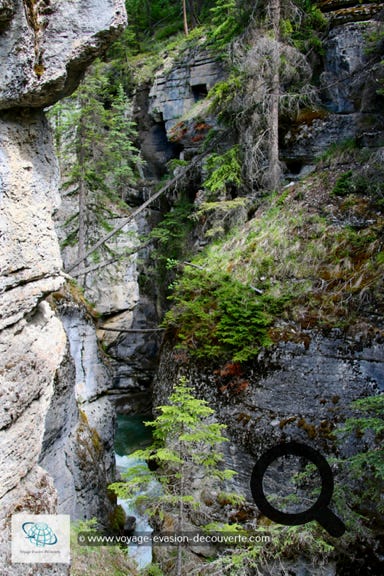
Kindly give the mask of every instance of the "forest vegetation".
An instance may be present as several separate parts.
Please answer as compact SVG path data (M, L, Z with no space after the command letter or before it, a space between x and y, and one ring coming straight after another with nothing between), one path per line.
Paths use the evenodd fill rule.
M149 281L161 285L162 328L181 353L220 372L230 365L247 369L262 351L283 341L309 346L312 330L353 338L358 331L367 343L384 336L382 317L384 302L384 174L382 149L366 148L353 138L333 145L314 161L312 172L295 179L280 159L281 135L297 129L298 123L326 117L327 112L319 96L318 66L323 55L323 39L329 24L317 4L308 0L273 0L257 3L241 0L126 0L130 25L102 59L94 64L73 96L52 107L49 113L55 131L56 147L63 176L63 194L73 200L73 211L62 227L62 249L71 249L67 272L77 278L80 288L85 287L87 274L129 257L145 245L150 247ZM336 508L347 512L348 535L340 546L312 523L304 527L272 527L268 522L259 528L270 532L275 540L268 550L247 549L200 561L190 574L274 574L276 555L289 560L296 553L319 563L330 562L356 543L372 542L378 515L382 514L383 458L383 396L362 399L351 407L353 414L331 438L340 447L345 436L361 439L362 450L348 458L335 457L332 464L343 480L353 479L348 503L341 492L336 492ZM213 115L217 123L197 145L191 158L173 158L166 164L162 178L147 178L140 150L140 128L135 122L134 99L140 87L148 85L165 61L178 62L197 50L207 51L222 64L226 76L208 92L206 99L179 121L205 123L205 115ZM156 463L165 492L152 507L152 515L173 511L181 525L195 503L184 475L187 467L215 468L220 459L213 446L223 439L221 425L210 422L211 413L203 402L195 398L183 380L150 426L155 430L155 444L138 455ZM148 235L132 233L132 246L122 251L114 242L123 226L141 206L143 186L150 189L149 198L162 198L166 209ZM380 25L367 41L374 66L382 67L383 35ZM120 496L144 480L138 475L114 486ZM171 567L175 574L183 574L181 550ZM173 132L175 142L184 138L182 123ZM162 574L160 566L150 566L145 574ZM369 501L378 502L377 514L370 514ZM210 446L213 452L204 452L199 442ZM242 394L248 385L242 383L235 393Z

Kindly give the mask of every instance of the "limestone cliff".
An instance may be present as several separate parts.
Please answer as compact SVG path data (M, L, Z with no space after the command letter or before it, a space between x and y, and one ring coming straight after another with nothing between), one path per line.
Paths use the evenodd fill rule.
M34 2L17 0L0 2L0 51L2 59L0 99L1 116L0 121L0 205L1 235L0 244L1 280L0 294L1 350L1 419L0 444L1 448L0 497L1 564L7 574L67 574L67 568L10 565L10 520L13 512L28 511L34 513L55 512L57 508L57 494L51 477L38 463L42 446L46 415L51 411L55 376L66 353L67 342L62 324L46 300L47 295L59 288L63 282L60 272L62 264L51 215L58 206L58 172L48 128L41 109L74 89L86 66L116 35L126 23L123 2L119 0L91 1L44 1Z

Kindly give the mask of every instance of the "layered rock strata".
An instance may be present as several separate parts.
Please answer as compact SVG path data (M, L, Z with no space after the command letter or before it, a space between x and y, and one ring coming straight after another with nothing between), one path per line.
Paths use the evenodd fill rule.
M1 266L0 303L0 348L1 352L0 381L1 406L0 411L0 559L3 572L9 575L30 575L67 574L68 567L26 564L10 564L10 520L14 512L53 513L57 512L57 492L51 477L39 464L47 413L52 413L57 372L67 353L67 340L62 324L46 300L47 296L64 284L60 273L62 265L51 215L58 205L58 171L49 132L42 109L74 89L87 65L112 40L125 24L125 12L122 0L41 1L3 0L0 4L0 52L3 64L0 73L0 259Z

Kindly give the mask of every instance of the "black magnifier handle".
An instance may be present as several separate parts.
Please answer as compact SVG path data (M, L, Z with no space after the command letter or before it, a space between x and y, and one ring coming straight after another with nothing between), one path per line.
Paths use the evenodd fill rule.
M329 509L329 508L325 507L318 510L314 515L314 517L318 522L331 536L336 537L341 537L345 533L346 529L344 524L341 519L337 516Z

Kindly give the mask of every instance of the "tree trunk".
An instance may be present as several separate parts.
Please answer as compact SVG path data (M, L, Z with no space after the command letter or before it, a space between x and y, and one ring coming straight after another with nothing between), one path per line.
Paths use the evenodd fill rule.
M279 130L279 107L280 77L279 73L280 61L279 36L280 14L280 0L270 0L270 6L273 35L272 72L271 87L269 145L269 185L270 189L275 190L278 188L280 180L279 147L278 128Z
M183 15L184 29L185 35L188 35L189 33L188 21L187 12L186 0L183 0L182 4L183 6Z
M79 210L79 223L78 244L77 259L81 261L85 261L86 249L86 237L87 219L86 214L87 206L86 208L87 194L85 176L85 161L84 138L84 126L83 119L80 118L79 128L78 157L80 171L79 182L79 194L78 198Z
M151 204L166 192L171 189L190 171L201 162L203 158L209 154L216 144L228 136L229 131L224 131L215 138L211 143L211 148L194 157L194 159L184 169L181 173L170 180L158 191L154 194L128 216L121 221L114 229L101 238L92 246L88 249L82 258L77 258L75 262L68 266L65 271L68 273L77 268L79 264L83 261L118 232L120 230L139 215L141 213Z
M183 501L184 491L184 477L183 466L181 463L179 466L180 480L179 495L180 497L178 509L177 530L177 534L181 536L183 527L184 503ZM180 542L178 544L177 553L176 576L182 576L182 545ZM182 441L180 441L179 448L179 454L181 461L184 456L184 446ZM181 434L185 433L184 432L184 426L182 423Z
M192 0L187 0L187 3L189 11L191 23L191 27L194 28L199 25L198 9L195 5L195 2Z

